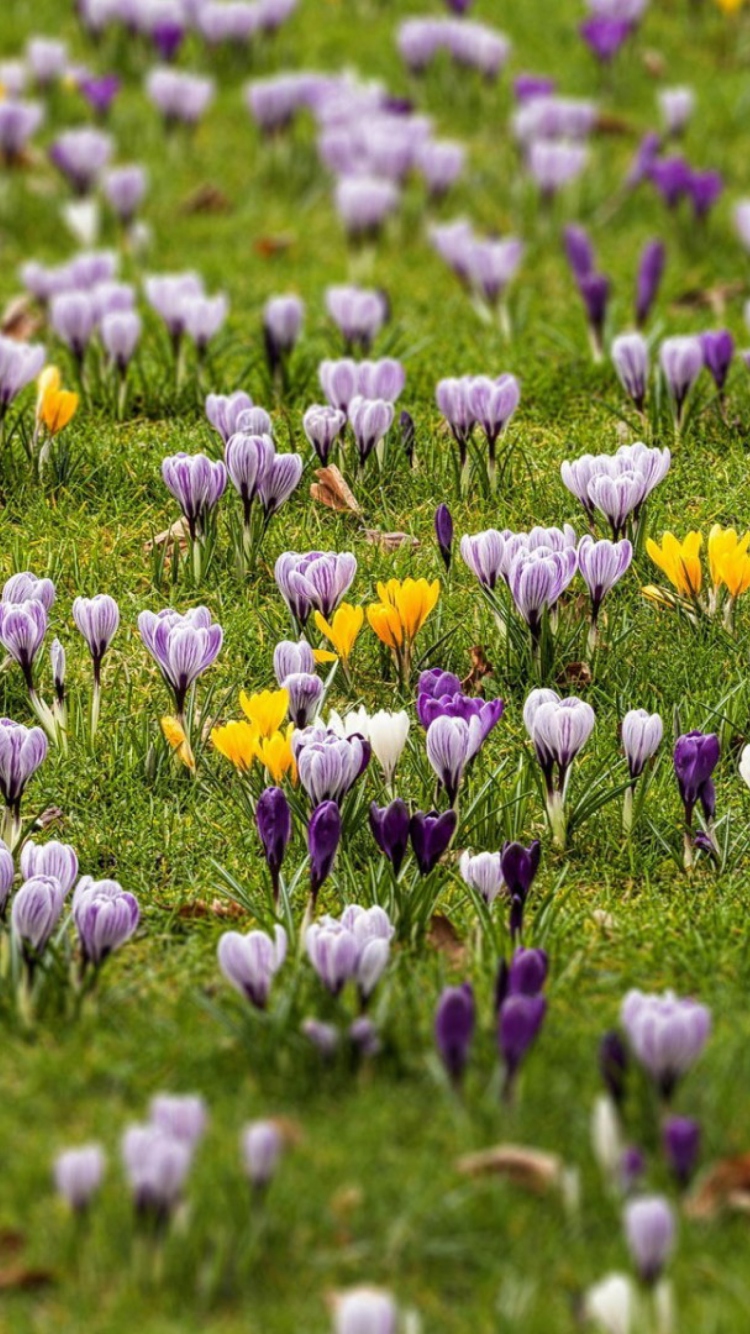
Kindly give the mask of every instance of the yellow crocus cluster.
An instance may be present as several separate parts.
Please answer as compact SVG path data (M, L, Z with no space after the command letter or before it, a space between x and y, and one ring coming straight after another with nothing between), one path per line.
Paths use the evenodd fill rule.
M745 0L714 0L718 7L725 15L731 15L739 12L743 5Z
M347 603L342 603L332 616L330 622L318 610L314 614L314 621L318 630L333 646L335 653L345 666L348 664L354 645L364 623L364 610Z
M711 528L706 545L710 583L709 591L701 598L704 581L701 554L703 535L698 531L690 531L681 542L671 531L663 534L660 544L649 538L646 545L649 556L664 573L679 595L710 615L714 614L724 602L725 622L730 626L733 602L750 587L750 530L740 536L734 528L723 528L717 524ZM645 593L655 601L668 602L668 595L659 595L659 590L645 589Z
M279 783L287 775L296 783L297 771L290 741L294 731L293 725L282 727L288 708L288 691L265 691L252 694L241 692L240 703L246 719L232 721L212 729L211 740L215 749L232 763L240 773L248 772L256 760L263 766L274 783Z
M79 394L62 388L62 378L58 368L50 364L40 374L37 383L36 424L38 432L45 430L48 435L55 436L67 425L75 414L79 404Z
M436 580L430 584L425 578L416 579L408 578L402 581L394 579L376 584L379 601L367 608L368 622L379 639L392 650L403 681L409 674L413 644L420 630L437 603L440 592L440 582Z

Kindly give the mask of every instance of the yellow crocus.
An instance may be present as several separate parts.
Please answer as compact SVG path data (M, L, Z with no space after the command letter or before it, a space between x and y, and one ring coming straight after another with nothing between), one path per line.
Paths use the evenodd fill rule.
M692 598L696 598L702 588L702 570L700 560L700 552L703 540L701 532L691 530L682 543L670 532L663 534L661 547L652 539L648 539L646 545L648 554L652 560L664 573L680 594Z
M212 729L211 740L215 749L232 763L241 772L247 772L258 755L260 739L257 728L240 719Z
M259 739L257 752L258 757L275 783L281 782L284 776L289 774L292 782L297 783L297 766L292 750L291 742L295 727L291 723L284 731L276 730L270 737Z
M45 368L40 375L37 382L38 389L36 411L37 430L44 427L49 435L53 436L59 433L71 420L78 408L79 397L77 393L63 389L60 372L57 367L51 365Z
M723 529L716 523L709 532L707 547L709 567L714 588L718 588L724 581L723 569L727 561L732 562L739 560L746 555L750 541L750 531L746 532L741 539L734 528Z
M342 602L329 623L319 610L314 612L315 624L321 634L331 642L338 656L347 663L364 622L364 609Z
M744 0L715 0L716 4L725 15L731 15L739 12L743 5Z
M167 742L175 753L178 760L193 772L195 769L195 760L189 740L183 725L176 716L163 716L160 721L163 734Z
M383 602L368 606L367 611L368 622L379 639L388 647L397 652L402 646L404 641L403 624L396 608L389 604Z
M240 705L246 717L261 737L268 738L280 728L286 717L289 704L289 692L283 688L276 691L266 690L249 695L244 690L240 694Z
M431 584L424 578L416 579L408 578L403 581L394 579L376 585L378 596L382 604L394 606L397 611L403 628L404 637L409 643L413 641L437 602L440 594L440 584L437 579Z

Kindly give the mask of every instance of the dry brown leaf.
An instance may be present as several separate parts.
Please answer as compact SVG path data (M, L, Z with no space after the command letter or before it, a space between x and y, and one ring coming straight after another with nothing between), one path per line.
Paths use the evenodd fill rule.
M65 817L63 810L57 806L53 806L45 809L35 821L34 827L40 829L46 829L63 821Z
M225 193L217 185L210 183L204 183L189 194L180 206L180 212L184 214L209 213L222 213L231 211L232 205Z
M6 1255L17 1254L23 1250L26 1244L26 1237L24 1233L17 1229L9 1228L0 1229L0 1252Z
M666 71L666 62L664 56L660 53L652 49L648 49L643 52L642 57L643 67L649 75L655 78L662 78Z
M558 685L572 685L581 690L591 685L593 679L591 669L588 663L584 661L576 661L566 665L556 679Z
M25 295L20 295L10 300L3 312L0 322L0 331L4 336L23 341L27 341L33 338L43 326L44 321L38 311L34 308L31 298Z
M294 245L296 238L292 233L283 233L278 235L261 236L254 241L253 248L256 253L265 258L269 258L286 251Z
M502 1144L485 1150L465 1155L458 1159L456 1164L458 1171L465 1175L474 1176L493 1174L501 1175L530 1191L540 1194L564 1184L564 1163L558 1155L524 1146Z
M269 1118L280 1133L283 1141L287 1147L292 1148L299 1146L304 1140L304 1131L301 1123L294 1118L282 1115Z
M608 113L603 113L598 116L596 126L597 130L603 134L616 135L633 135L635 132L632 124L620 117L616 115Z
M338 512L349 512L357 515L361 513L361 508L337 466L331 465L315 471L316 482L310 485L310 493L312 498L322 504Z
M228 900L217 898L208 903L203 900L195 899L182 904L177 911L178 918L185 920L203 919L214 917L223 919L230 918L235 919L245 915L240 905ZM171 911L171 905L162 904L163 911Z
M50 1270L17 1265L0 1270L0 1291L23 1290L32 1290L49 1285L55 1281L55 1276Z
M591 912L592 919L606 934L610 934L617 929L617 923L616 918L610 913L602 909L596 909Z
M728 301L736 299L744 293L744 285L740 280L732 282L718 283L711 287L703 289L689 289L674 298L672 305L677 308L702 308L711 310L718 318L724 314Z
M177 540L182 551L186 550L189 537L189 531L186 519L182 516L172 524L170 528L161 532L144 544L143 550L147 554L156 547L171 541Z
M403 532L381 532L377 530L364 529L364 537L367 542L378 547L386 553L394 551L404 546L409 546L413 549L420 547L420 541L411 535Z
M702 1175L684 1206L685 1215L698 1220L709 1220L715 1217L724 1209L732 1209L747 1212L750 1208L750 1152L718 1161Z
M471 648L470 653L472 665L471 670L462 683L462 689L467 690L477 690L484 678L494 674L494 669L487 657L483 646L476 645Z
M435 950L446 955L452 964L459 965L465 961L467 952L465 944L461 940L452 922L442 914L432 914L427 934L427 943Z

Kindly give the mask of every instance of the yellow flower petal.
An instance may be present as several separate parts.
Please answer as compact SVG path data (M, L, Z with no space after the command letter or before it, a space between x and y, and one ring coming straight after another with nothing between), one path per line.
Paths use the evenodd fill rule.
M232 763L241 772L247 772L259 752L259 731L247 721L237 720L211 730L211 740L215 749Z
M318 610L314 614L315 623L318 629L333 645L337 655L346 662L349 658L364 622L364 609L343 602L334 614L330 624Z
M247 718L262 737L269 737L280 728L286 717L289 704L289 692L283 688L275 691L266 690L249 695L243 690L240 694L240 705Z
M168 744L175 752L178 759L191 771L195 771L195 761L187 734L179 720L173 716L163 716L160 721L163 734Z

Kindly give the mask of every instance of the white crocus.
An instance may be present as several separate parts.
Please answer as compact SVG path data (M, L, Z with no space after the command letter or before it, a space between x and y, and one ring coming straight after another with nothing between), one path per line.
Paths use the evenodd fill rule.
M631 1334L634 1328L635 1300L633 1282L627 1275L613 1273L591 1287L585 1295L584 1306L584 1316L606 1334Z
M371 718L364 706L348 712L342 717L336 710L330 710L326 726L341 738L348 738L356 734L361 736L365 740L370 741L370 730Z
M740 760L739 769L740 776L748 787L750 787L750 745L746 745L743 749Z
M382 769L386 785L391 786L398 763L405 747L410 725L410 721L406 711L392 712L385 710L379 710L369 720L369 739L372 751Z
M603 1094L596 1098L592 1111L591 1122L591 1137L593 1153L605 1179L609 1184L616 1186L619 1180L623 1151L623 1145L619 1119L615 1105L610 1097Z

